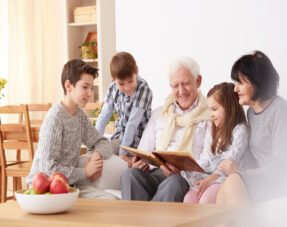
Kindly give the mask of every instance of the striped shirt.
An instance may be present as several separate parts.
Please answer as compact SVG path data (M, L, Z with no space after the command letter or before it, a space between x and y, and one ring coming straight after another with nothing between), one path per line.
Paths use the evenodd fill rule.
M143 133L145 127L151 115L152 92L148 85L146 81L139 76L137 76L137 86L134 92L131 96L127 96L118 89L116 83L113 82L110 86L105 100L105 104L111 107L116 110L119 117L116 123L116 130L115 134L110 138L113 139L119 138L121 140L121 144L132 147L136 148L138 145L141 137ZM126 133L127 127L130 122L131 118L131 114L140 108L144 111L140 120L136 128L130 136L134 139L125 138L131 140L130 144L125 143L123 140ZM107 108L103 108L99 117L97 121L97 129L98 127L98 120L100 124L100 122L104 115L106 115L105 110Z

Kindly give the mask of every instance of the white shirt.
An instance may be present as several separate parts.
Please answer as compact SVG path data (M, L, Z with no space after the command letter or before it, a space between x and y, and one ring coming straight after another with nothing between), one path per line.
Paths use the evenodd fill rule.
M142 137L139 144L138 149L145 151L150 153L156 149L156 145L159 139L164 128L166 123L162 115L163 105L153 111L150 119L145 129ZM193 154L193 159L198 160L201 154L204 147L204 142L206 135L211 133L211 121L203 121L195 125L192 148ZM177 151L181 141L185 128L183 127L176 127L172 138L168 146L167 151ZM186 114L193 110L197 105L197 99L192 106L188 110L184 111L175 103L173 104L175 113L182 115ZM211 141L206 141L206 143L211 143ZM210 140L210 137L206 138Z

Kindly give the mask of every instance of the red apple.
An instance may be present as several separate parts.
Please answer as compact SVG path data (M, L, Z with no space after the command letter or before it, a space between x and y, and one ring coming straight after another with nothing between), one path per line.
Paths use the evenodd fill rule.
M50 177L51 182L53 180L55 176L61 176L68 184L68 180L65 175L60 172L54 172Z
M57 175L55 176L54 176L53 180L51 180L49 189L52 194L67 193L69 192L69 185L61 176Z
M50 181L49 176L42 172L38 172L40 173L35 174L32 179L32 185L33 189L34 189L40 194L42 194L48 191L50 183Z

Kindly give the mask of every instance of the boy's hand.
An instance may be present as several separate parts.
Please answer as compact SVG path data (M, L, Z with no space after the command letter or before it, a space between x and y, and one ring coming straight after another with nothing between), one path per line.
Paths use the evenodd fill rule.
M94 174L94 175L90 177L91 182L92 182L97 179L101 177L102 175L102 171L100 171Z
M94 151L90 157L91 160L98 160L102 159L102 157L101 153L95 150Z
M180 170L175 167L175 166L167 162L165 163L166 167L162 165L160 167L166 177L168 177L175 174L179 174Z
M100 157L100 160L99 157L96 153L96 155L92 155L87 161L84 168L85 169L86 177L91 179L91 181L92 181L100 177L102 173L103 165L103 161Z

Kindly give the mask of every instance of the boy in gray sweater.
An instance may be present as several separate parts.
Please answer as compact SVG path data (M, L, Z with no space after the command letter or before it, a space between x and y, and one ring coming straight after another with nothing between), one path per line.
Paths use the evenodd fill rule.
M40 130L40 137L38 146L30 172L26 179L26 183L31 184L32 178L37 172L43 172L50 176L54 172L62 172L67 178L70 185L72 185L87 178L93 181L101 176L103 167L103 160L111 156L112 152L112 144L100 134L91 123L82 109L87 103L92 94L93 82L98 73L97 69L89 66L84 62L80 60L70 60L63 68L61 80L64 93L64 97L62 101L52 107L47 114ZM78 168L78 163L80 154L80 150L82 143L93 151L91 156L87 161L83 168Z

